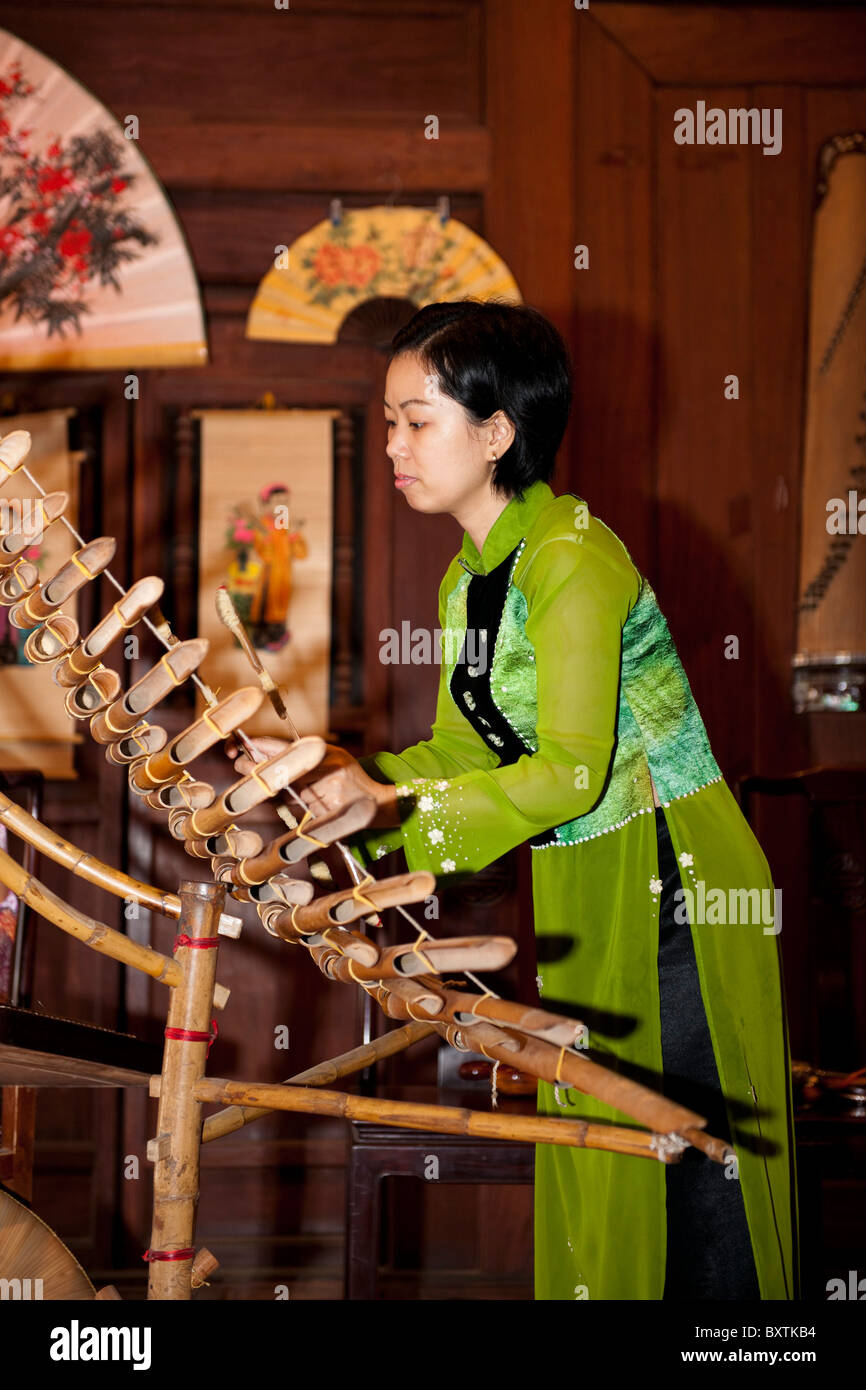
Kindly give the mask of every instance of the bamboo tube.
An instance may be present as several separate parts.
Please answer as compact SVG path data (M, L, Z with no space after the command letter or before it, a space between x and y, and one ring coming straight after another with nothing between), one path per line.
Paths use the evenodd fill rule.
M99 743L107 744L130 732L140 720L141 716L147 713L177 686L181 685L198 667L210 648L207 639L194 639L186 642L179 642L163 655L157 663L118 700L91 720L91 733Z
M69 560L63 564L57 572L42 583L36 591L10 610L9 621L13 626L26 629L30 628L56 613L68 600L86 584L98 576L110 563L115 553L116 543L112 537L100 537L77 550Z
M172 993L168 1016L168 1029L203 1033L205 1041L166 1038L162 1068L156 1140L169 1139L155 1165L153 1219L149 1254L190 1249L189 1257L169 1261L152 1259L149 1266L148 1300L189 1300L200 1161L201 1103L194 1093L195 1084L204 1076L213 1007L217 949L179 948L176 960L182 972L182 983ZM226 895L221 885L186 882L181 883L181 931L194 941L214 936Z
M4 794L0 793L0 820L19 838L55 862L65 866L76 876L101 888L117 897L137 902L149 909L175 920L179 918L181 910L180 898L149 884L136 880L75 846L25 811ZM224 913L225 935L234 934L234 926L240 920Z
M335 842L366 827L373 819L377 809L375 801L368 797L360 797L338 812L309 823L303 833L293 830L271 841L257 855L242 859L231 877L238 886L264 882L274 874L307 858L315 849Z
M206 1285L208 1281L207 1276L215 1271L219 1266L219 1262L206 1247L202 1247L197 1251L193 1260L191 1272L191 1288L196 1289Z
M236 1082L214 1078L197 1081L192 1089L199 1102L228 1102L240 1105L262 1105L270 1109L326 1115L436 1133L461 1134L538 1144L553 1144L631 1154L666 1162L676 1161L676 1155L665 1147L657 1148L660 1135L619 1126L542 1116L501 1115L464 1108L363 1097L341 1092L271 1084Z
M185 808L176 808L169 811L167 824L169 832L173 838L180 840L186 840L190 838L186 832L193 813Z
M25 430L14 430L0 440L0 486L17 472L30 450L32 441L30 433Z
M163 581L156 576L149 576L134 583L77 647L60 664L54 674L55 682L62 686L74 686L98 666L101 658L122 633L136 624L161 596L164 588Z
M326 928L323 933L304 934L291 926L291 914L278 903L259 903L257 909L263 925L268 932L292 944L300 944L308 947L319 946L329 946L364 965L374 965L379 957L379 949L373 941L359 932L337 927ZM275 921L279 921L279 929L274 925Z
M255 687L243 687L209 709L197 720L172 739L162 751L147 759L130 774L130 785L134 791L153 791L165 784L175 782L184 776L186 765L218 742L227 738L240 725L252 717L261 705L263 693Z
M65 706L70 715L76 718L85 718L96 714L117 699L121 689L121 680L116 672L108 668L100 666L77 686L67 691L64 701Z
M626 1114L655 1131L665 1133L691 1128L703 1129L706 1119L651 1090L578 1054L531 1037L479 1021L459 1026L469 1047L495 1060L504 1061L551 1084L558 1083L581 1091ZM412 980L392 980L375 995L389 1017L405 1016L393 1007L394 997L402 1001L409 1017L429 1020L443 1033L449 1022L454 1025L453 1011L448 1004L449 991L437 982L419 984ZM383 1003L382 992L391 997Z
M22 525L11 529L0 540L0 570L4 570L11 566L20 555L31 546L41 540L42 534L63 512L68 502L68 495L60 490L32 500L39 512L30 524L24 524L22 519Z
M703 1129L707 1123L705 1118L628 1078L573 1052L565 1051L540 1040L515 1034L486 1023L478 1023L468 1029L460 1028L470 1048L492 1059L515 1065L521 1070L551 1084L558 1083L592 1096L660 1134L666 1134L692 1128ZM413 1016L425 1015L423 1004L412 1002ZM431 1019L435 1027L444 1034L447 1024ZM406 987L400 982L395 982L397 989Z
M558 1046L572 1047L577 1040L586 1033L585 1025L580 1021L531 1006L527 1006L493 996L448 990L448 999L454 1020L459 1026L474 1022L481 1018L504 1025Z
M326 926L343 925L366 915L372 903L377 911L395 905L423 901L435 892L436 878L428 872L415 872L395 876L366 884L361 888L343 890L317 898L307 907L299 909L290 925L296 930L306 933L321 932Z
M343 1077L354 1074L409 1047L416 1042L433 1034L434 1030L427 1024L413 1022L405 1027L392 1030L369 1042L312 1067L288 1079L283 1085L327 1086ZM210 1116L205 1120L202 1133L202 1144L237 1130L258 1119L275 1112L267 1108L231 1106Z
M240 817L285 787L298 776L311 770L320 762L325 752L325 741L317 736L309 736L299 740L288 749L258 764L252 773L238 780L211 806L195 812L184 826L184 838L205 838L225 829L236 817Z
M33 563L21 558L0 577L0 602L5 606L10 606L17 603L25 596L30 594L36 589L39 578L38 570Z
M440 1000L439 1007L433 1009L439 1021L447 1020L463 1028L470 1028L484 1019L560 1047L572 1047L585 1031L585 1025L579 1021L494 996L456 991L443 985L435 976L423 974L423 962L419 962L421 968L417 970L398 970L389 976L358 970L353 977L343 968L326 963L325 972L339 979L355 978L401 980L408 976L427 990L428 1005L432 998ZM421 942L421 950L439 970L488 970L498 968L491 965L460 964L446 959L446 963L441 963L434 949L436 945L456 945L460 938L441 943ZM394 984L391 991L412 1003L415 997L412 989L402 989Z
M24 645L24 652L28 660L36 664L56 661L78 641L79 630L77 622L66 614L58 613L29 634Z
M286 904L305 905L313 899L314 887L309 881L292 878L286 875L276 875L266 883L247 888L236 888L232 890L234 897L240 901L267 904L278 904L283 910ZM217 874L217 881L222 881Z
M690 1127L679 1131L680 1136L691 1145L703 1152L713 1161L724 1165L737 1157L735 1152L728 1143L712 1136L700 1129Z
M257 854L262 846L262 839L257 833L231 825L222 832L204 839L186 841L190 853L200 852L202 857L223 857L233 862L244 856ZM191 847L196 846L195 852Z
M372 967L361 967L344 960L337 951L326 947L313 948L311 953L322 971L331 978L346 982L388 980L420 975L433 968L437 973L455 971L493 971L505 968L516 955L517 945L511 937L461 937L439 941L427 940L386 948ZM485 996L464 995L465 999L481 999ZM520 1011L523 1007L515 1004L514 1009ZM568 1042L574 1040L573 1030Z
M80 912L64 902L26 871L4 851L0 850L0 881L26 902L41 916L94 950L132 967L167 985L176 986L180 984L181 974L179 965L164 955L129 939L118 932Z
M166 731L160 726L150 724L146 721L142 721L125 736L104 747L106 760L120 766L137 764L142 758L162 748L167 740Z
M190 779L167 784L154 791L145 793L139 792L146 803L155 809L166 810L184 806L192 810L209 806L214 801L216 794L213 786L207 783ZM132 774L129 782L132 787Z

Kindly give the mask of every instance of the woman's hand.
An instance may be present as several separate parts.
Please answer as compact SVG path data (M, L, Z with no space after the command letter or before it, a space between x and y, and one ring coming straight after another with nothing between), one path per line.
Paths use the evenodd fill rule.
M369 828L384 828L400 824L395 785L376 782L364 771L357 760L337 745L326 745L326 755L316 768L295 778L292 785L316 819L341 810L360 795L373 799L379 808ZM287 741L268 736L248 741L265 758L273 758L291 747ZM254 764L244 750L238 747L233 739L225 745L228 756L236 759L235 766L240 776L248 776Z

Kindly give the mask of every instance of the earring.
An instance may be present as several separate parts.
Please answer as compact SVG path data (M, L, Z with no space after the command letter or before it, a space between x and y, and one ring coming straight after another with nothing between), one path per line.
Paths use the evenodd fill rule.
M498 455L494 453L491 461L498 461Z

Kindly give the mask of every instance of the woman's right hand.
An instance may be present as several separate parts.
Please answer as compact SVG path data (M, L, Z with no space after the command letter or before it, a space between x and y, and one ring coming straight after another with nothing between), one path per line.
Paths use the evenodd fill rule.
M326 745L326 755L315 768L293 779L292 786L316 819L341 810L361 795L373 799L378 808L370 828L384 828L400 824L395 784L377 782L368 775L354 757L337 745ZM291 746L287 741L268 736L248 741L265 758L273 758ZM252 771L254 764L244 749L238 747L233 739L225 745L228 756L236 759L235 766L240 776L248 776Z

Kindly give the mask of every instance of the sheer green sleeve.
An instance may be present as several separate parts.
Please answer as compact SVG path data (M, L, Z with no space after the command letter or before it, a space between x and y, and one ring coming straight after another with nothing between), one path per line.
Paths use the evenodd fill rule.
M397 782L402 821L399 830L410 870L427 869L435 875L474 874L528 838L587 813L602 796L614 750L618 708L622 629L640 590L640 577L630 562L612 556L604 546L584 537L551 539L536 552L519 580L527 601L526 634L534 649L537 686L536 750L505 766L480 755L488 750L459 713L447 689L440 686L440 709L449 729L456 727L454 747L475 752L476 766L459 765L459 752L448 765L430 766L416 749L393 761L381 754L376 764Z
M470 769L495 767L499 760L458 710L448 690L446 663L441 663L436 710L430 738L419 742L400 753L381 752L364 756L358 761L370 777L379 782L403 783L414 777L443 779L456 776ZM374 860L404 844L403 825L396 827L366 832L351 837L351 847L358 852L355 857L366 867ZM438 612L440 633L444 628L446 596L455 580L456 560L448 569L439 590Z

